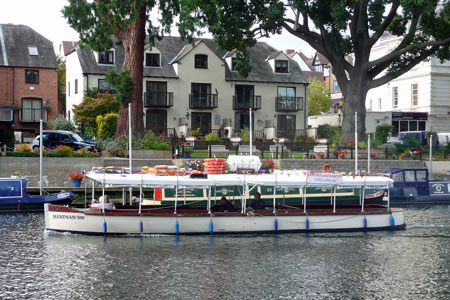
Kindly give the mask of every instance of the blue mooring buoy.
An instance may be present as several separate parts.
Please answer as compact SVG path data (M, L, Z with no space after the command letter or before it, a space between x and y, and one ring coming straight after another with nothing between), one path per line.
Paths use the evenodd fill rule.
M276 232L278 229L278 221L275 217L274 224L274 228Z
M209 225L209 233L212 235L214 231L213 228L214 230L213 222L214 221L210 220Z
M391 227L395 227L395 220L392 214L390 217L390 223Z
M107 233L107 224L105 220L104 219L103 226L104 233Z
M364 229L367 229L367 219L364 215L363 224Z
M309 219L307 218L306 217L305 224L306 229L309 229Z
M180 222L176 221L175 226L175 232L178 236L179 232L179 223Z
M139 227L140 233L143 233L143 224L142 220L140 220Z

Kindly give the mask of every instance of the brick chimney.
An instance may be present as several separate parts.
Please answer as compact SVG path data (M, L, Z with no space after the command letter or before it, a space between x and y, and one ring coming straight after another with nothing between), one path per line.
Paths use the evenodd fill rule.
M286 49L285 52L286 55L291 55L289 54L295 53L295 50L291 49Z

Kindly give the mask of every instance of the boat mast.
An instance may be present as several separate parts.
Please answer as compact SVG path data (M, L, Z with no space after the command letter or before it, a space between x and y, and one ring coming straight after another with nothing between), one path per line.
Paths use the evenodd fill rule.
M251 157L252 155L252 109L250 106L249 111L249 119L250 125L249 123L250 130L249 134L250 140L250 150L249 152Z
M129 155L129 173L131 176L132 172L132 135L131 116L131 103L129 103L128 106L128 111L129 129L129 145L128 149ZM129 188L130 198L130 206L132 203L132 187Z
M358 174L358 144L357 123L357 112L355 112L355 174Z
M40 172L39 176L40 188L40 196L44 195L43 194L43 185L42 181L43 171L43 133L43 121L44 120L40 119Z

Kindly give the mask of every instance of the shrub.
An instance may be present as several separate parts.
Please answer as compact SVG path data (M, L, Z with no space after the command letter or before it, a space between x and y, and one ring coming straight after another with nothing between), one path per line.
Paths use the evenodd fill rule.
M332 126L327 124L323 124L318 126L317 135L321 138L326 138L331 142L339 142L341 139L341 127L339 126Z
M27 144L19 144L21 145L17 145L14 147L14 151L17 152L32 152L32 151L31 147Z
M218 136L213 133L208 134L205 138L205 141L212 142L220 142L221 140Z
M294 140L292 140L296 143L303 143L304 141L304 140L303 136L295 136Z
M118 114L116 113L110 113L103 116L97 116L96 120L98 128L98 130L97 134L99 138L106 138L113 137L115 133L117 124Z
M13 157L38 157L39 155L39 153L33 152L17 152L7 151L6 154L6 156Z
M55 151L58 152L64 152L71 153L75 153L75 150L72 148L68 146L62 145L58 145L58 146Z
M391 125L387 124L383 124L378 126L377 125L375 134L376 138L376 144L380 145L386 143L387 141L387 139L390 135L391 134L394 127Z
M75 129L75 127L73 123L65 118L63 115L59 115L52 120L48 122L49 124L49 128L53 130L59 130L74 131Z
M392 155L396 153L397 149L398 148L394 145L390 144L385 143L387 144L383 144L378 147L381 149L383 149L383 151L386 151L387 148L388 154L388 155Z
M365 142L363 141L358 143L358 148L361 149L366 149L368 148L368 144Z

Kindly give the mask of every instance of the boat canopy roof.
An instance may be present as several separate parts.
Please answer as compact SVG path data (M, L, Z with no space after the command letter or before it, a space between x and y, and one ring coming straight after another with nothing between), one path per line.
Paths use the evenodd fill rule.
M86 177L91 179L106 186L139 186L168 188L172 187L185 188L207 188L213 186L234 186L251 185L276 186L289 188L306 186L329 187L333 186L344 187L386 187L392 184L393 180L385 176L345 176L340 173L335 173L317 172L302 170L295 170L291 171L276 171L270 174L220 174L208 175L207 178L192 178L189 176L158 176L154 174L119 174L88 172Z

